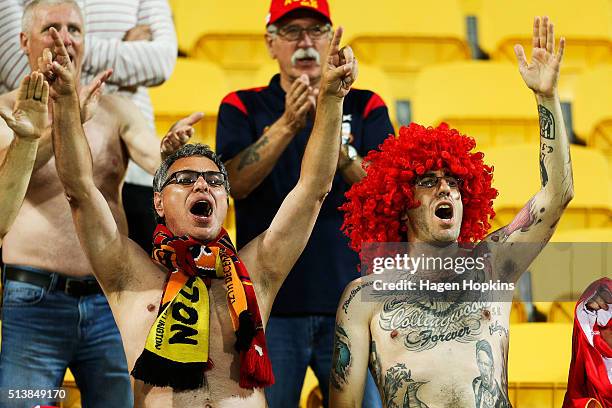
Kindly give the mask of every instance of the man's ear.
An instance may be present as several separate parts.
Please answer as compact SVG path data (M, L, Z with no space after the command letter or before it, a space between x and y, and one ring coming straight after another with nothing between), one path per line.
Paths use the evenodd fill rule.
M162 200L162 196L160 192L154 192L154 198L153 196L154 202L154 207L157 214L160 218L164 218L164 212Z
M276 59L276 57L275 53L273 49L274 35L267 33L264 36L266 47L270 56L272 59Z
M21 31L19 36L20 38L20 47L27 56L28 54L28 48L29 39L26 33L22 32Z

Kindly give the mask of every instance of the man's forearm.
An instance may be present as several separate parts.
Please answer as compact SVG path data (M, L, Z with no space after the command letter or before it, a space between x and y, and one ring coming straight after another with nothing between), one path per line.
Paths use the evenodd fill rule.
M537 95L538 110L540 126L540 168L542 188L549 192L551 198L558 199L563 207L573 198L573 180L569 144L563 119L560 103L558 96L548 97Z
M71 95L59 97L54 101L53 110L53 146L55 151L56 163L58 173L70 202L74 204L85 191L85 185L89 182L93 183L92 159L88 143L84 133L80 118L79 101L78 97L75 93Z
M31 140L15 138L9 147L3 161L0 165L0 191L4 197L0 202L0 240L4 237L18 213L21 207L29 182L36 157L36 153L39 142L39 139Z
M314 126L303 158L300 176L300 182L306 183L308 189L312 190L313 196L322 200L331 188L338 161L340 142L340 134L342 107L342 99L334 96L319 98Z
M278 160L280 156L294 137L295 133L285 121L282 116L254 143L245 149L232 159L226 163L226 165L234 198L241 199L247 197L271 172Z

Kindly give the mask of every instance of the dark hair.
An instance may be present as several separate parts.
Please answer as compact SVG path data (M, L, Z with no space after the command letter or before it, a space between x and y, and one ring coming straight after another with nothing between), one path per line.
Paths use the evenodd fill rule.
M208 145L196 143L198 144L186 144L162 161L160 166L154 175L153 184L153 188L154 192L161 192L162 187L168 176L168 171L174 162L180 159L195 156L199 156L208 158L216 164L220 172L224 174L225 178L225 182L224 186L229 198L230 189L227 171L223 163L212 149ZM159 222L163 220L163 218L158 216L156 211L154 211L156 221Z
M476 356L478 356L478 351L483 351L487 354L491 361L493 361L493 354L492 349L489 343L485 340L479 340L476 344Z

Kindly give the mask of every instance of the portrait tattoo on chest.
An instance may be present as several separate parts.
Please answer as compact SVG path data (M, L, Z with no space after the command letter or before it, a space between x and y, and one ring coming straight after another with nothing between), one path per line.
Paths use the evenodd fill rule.
M476 361L480 375L473 380L472 385L474 393L476 408L510 408L511 406L507 394L507 382L501 386L495 376L495 364L492 347L488 341L484 340L479 340L476 344ZM506 369L505 364L505 360L502 363L502 373Z

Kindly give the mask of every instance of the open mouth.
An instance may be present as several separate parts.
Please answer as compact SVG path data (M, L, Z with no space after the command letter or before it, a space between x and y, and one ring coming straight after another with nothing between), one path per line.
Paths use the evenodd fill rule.
M435 215L439 218L444 220L448 220L452 219L453 215L453 209L451 205L447 204L441 204L436 208L435 213Z
M190 209L191 214L192 214L199 217L209 217L212 213L213 210L211 204L207 201L203 200L195 203L194 203Z

